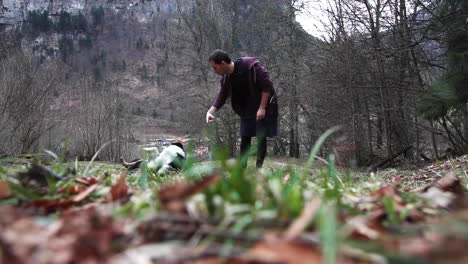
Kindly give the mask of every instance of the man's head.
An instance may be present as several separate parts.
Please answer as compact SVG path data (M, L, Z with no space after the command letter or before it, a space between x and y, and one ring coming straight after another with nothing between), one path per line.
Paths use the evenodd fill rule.
M209 57L209 61L212 68L217 74L222 76L227 73L229 73L233 70L231 70L232 66L231 63L232 61L228 54L224 51L219 49L214 51L213 51Z

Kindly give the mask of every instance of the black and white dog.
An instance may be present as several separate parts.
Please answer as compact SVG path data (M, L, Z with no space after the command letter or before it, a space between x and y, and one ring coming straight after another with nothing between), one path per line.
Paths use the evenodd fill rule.
M148 154L150 158L148 162L147 167L153 170L158 174L164 174L170 171L177 171L181 169L185 160L186 156L182 143L178 142L174 142L167 146L160 153L158 148L156 147L142 148ZM131 162L126 162L121 156L121 162L126 169L132 170L140 167L142 160L138 159Z

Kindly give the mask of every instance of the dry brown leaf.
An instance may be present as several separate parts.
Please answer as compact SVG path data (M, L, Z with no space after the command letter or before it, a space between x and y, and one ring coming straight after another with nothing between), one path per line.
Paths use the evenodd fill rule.
M231 264L231 261L227 262L221 258L219 257L207 257L205 258L204 258L196 260L184 262L184 263L189 264L224 264L228 263Z
M428 232L421 235L422 236L411 237L400 239L394 244L398 247L397 250L399 252L408 255L425 256L429 255L431 251L440 246L440 244L443 240L443 236L440 234L432 232ZM388 245L390 249L392 245Z
M425 218L424 214L420 211L418 209L414 208L415 209L410 210L408 215L407 218L408 221L413 223L420 222L424 221L425 219Z
M392 185L387 185L380 188L372 193L371 196L374 197L379 200L385 198L383 197L389 196L393 197L395 196L399 196L399 192L396 185L390 184Z
M387 214L384 208L379 208L371 213L367 218L366 224L368 227L380 232L383 232L385 229L382 223L386 219L387 215Z
M161 187L158 192L158 197L162 204L162 205L167 211L178 214L187 214L185 200L189 197L199 192L210 185L216 183L220 178L220 173L215 173L205 177L198 181L194 183L188 183L184 181L181 181L174 184L166 185Z
M435 183L431 184L432 187L427 188L421 196L425 198L437 207L448 208L454 209L457 208L466 208L468 205L468 201L465 196L466 192L466 188L461 184L460 179L456 176L454 171L452 170L447 173L446 176L436 181Z
M397 185L393 184L391 185L384 186L377 190L372 193L371 196L375 198L378 201L380 201L386 197L391 197L395 206L396 211L400 212L405 206L406 204L401 197Z
M83 184L88 186L93 184L98 183L99 179L98 178L93 176L88 176L90 177L84 177L76 178L75 181L76 182Z
M398 175L394 175L390 176L390 180L393 182L399 182L406 176L403 174L396 174Z
M106 263L105 260L117 252L115 246L119 239L123 238L123 223L115 221L109 216L102 215L95 207L90 207L82 210L66 211L57 224L58 228L49 234L47 245L43 245L43 250L53 254L53 257L50 263Z
M453 171L450 171L446 176L436 182L436 186L440 189L444 191L448 191L453 193L460 194L464 192L465 190L463 186L461 184L459 179L458 179Z
M125 184L126 174L123 175L122 174L116 185L115 183L114 187L113 185L110 191L110 199L111 201L115 201L128 196L129 191L129 187Z
M311 220L312 221L320 207L321 201L320 199L313 199L306 204L300 216L289 226L284 235L284 239L287 241L295 240L297 238L302 234L307 227Z
M184 264L256 264L253 262L249 261L240 259L241 258L231 258L226 260L225 258L221 257L209 257L205 258L192 261L184 262ZM256 263L257 264L262 264L260 263Z
M158 192L158 198L163 201L178 199L185 199L196 193L200 191L206 187L218 181L220 176L218 173L216 173L209 176L205 177L198 181L194 183L188 183L184 181L181 181L177 183L163 186Z
M78 194L86 190L84 188L80 186L75 185L73 186L64 186L57 191L60 193Z
M96 184L94 184L90 186L84 191L75 196L72 200L74 202L79 202L83 200L87 197L93 192L97 189L98 185Z
M4 229L0 235L0 240L7 245L6 252L9 257L4 263L31 263L29 260L36 250L39 245L47 242L44 228L39 227L32 218L21 218L12 223L13 224Z
M443 191L436 187L430 187L432 188L428 188L425 192L420 195L424 198L431 203L429 204L435 208L439 207L444 208L449 208L450 205L454 200L456 198L454 194L447 192Z
M378 239L381 233L380 230L376 230L372 228L368 225L368 218L364 216L357 216L347 220L347 227L352 237L356 239L363 239L374 240Z
M45 211L49 213L57 211L61 211L66 209L73 205L74 202L71 200L60 201L52 200L35 200L25 205L26 208L30 207L39 208L43 208Z
M313 246L294 241L286 241L270 235L263 241L261 241L254 245L251 249L242 259L244 259L250 263L272 263L295 264L301 264L322 263L322 256L318 247Z
M0 181L0 199L2 199L10 197L12 194L12 193L9 188L8 184L2 181Z
M59 201L61 200L36 200L29 203L24 206L27 208L31 207L36 208L40 208L44 209L47 213L49 213L57 211L61 211L67 209L75 203L77 203L85 199L86 198L93 192L97 189L98 185L94 184L87 188L88 189L83 190L76 195L73 199L69 200Z

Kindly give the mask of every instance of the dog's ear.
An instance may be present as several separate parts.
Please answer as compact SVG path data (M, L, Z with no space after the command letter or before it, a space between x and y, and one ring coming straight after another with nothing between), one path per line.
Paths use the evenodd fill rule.
M175 142L171 144L179 147L183 150L184 150L182 143L178 142Z

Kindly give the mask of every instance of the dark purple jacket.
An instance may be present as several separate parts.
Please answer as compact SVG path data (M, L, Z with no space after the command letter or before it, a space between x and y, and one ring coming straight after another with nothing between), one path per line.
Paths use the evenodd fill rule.
M260 105L262 92L270 92L270 98L276 95L273 85L269 77L267 69L259 63L258 59L251 57L241 57L242 62L249 70L251 87L249 87L250 93L246 98L243 98L244 102L235 102L231 100L233 110L242 118L256 118L256 113ZM225 104L227 98L232 97L232 93L237 91L231 86L230 75L227 74L221 77L220 83L221 87L217 97L213 104L213 106L219 109Z

